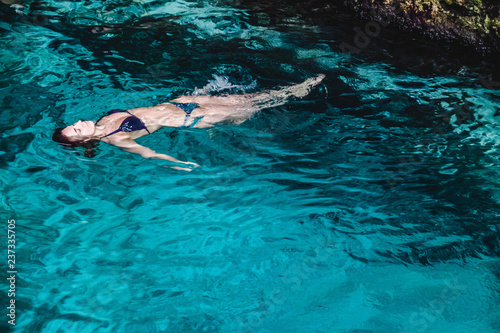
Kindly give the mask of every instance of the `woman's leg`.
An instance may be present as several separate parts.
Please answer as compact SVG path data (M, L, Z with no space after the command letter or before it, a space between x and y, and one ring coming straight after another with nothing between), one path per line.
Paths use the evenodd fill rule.
M308 79L302 83L278 90L271 90L256 94L234 95L215 97L219 106L219 112L225 112L231 115L238 124L249 118L255 113L265 108L268 108L280 106L286 103L292 98L302 98L307 96L315 86L321 83L325 76L324 74L319 74L318 76ZM223 111L223 106L226 109Z
M201 116L205 117L197 127L207 126L211 124L227 121L238 124L248 119L254 114L262 109L280 106L284 104L291 98L302 98L308 95L312 89L316 86L326 77L323 73L317 76L309 79L302 83L278 90L272 90L260 93L254 94L219 96L182 96L172 101L182 103L197 103L201 108L193 110L192 116L195 117Z
M312 89L316 86L325 78L325 74L319 74L318 76L308 79L302 83L278 90L272 90L260 93L240 95L214 96L182 96L173 100L173 102L188 103L196 103L202 106L206 106L211 105L216 107L219 106L225 106L229 107L234 106L240 106L256 108L258 110L265 108L280 106L286 103L291 98L302 98L308 95Z
M256 95L251 98L252 104L259 109L275 107L285 104L290 98L302 98L308 95L312 89L316 86L325 78L325 74L319 74L317 77L311 78L307 80L302 83L278 90L273 90Z

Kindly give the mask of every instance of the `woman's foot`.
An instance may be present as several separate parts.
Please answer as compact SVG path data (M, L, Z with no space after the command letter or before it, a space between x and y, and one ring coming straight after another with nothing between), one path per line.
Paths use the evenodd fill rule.
M254 97L253 100L254 105L260 109L279 106L284 104L291 98L302 98L308 95L312 89L320 83L325 78L325 74L320 74L315 77L308 79L302 83L281 89L282 90L275 90L260 94Z

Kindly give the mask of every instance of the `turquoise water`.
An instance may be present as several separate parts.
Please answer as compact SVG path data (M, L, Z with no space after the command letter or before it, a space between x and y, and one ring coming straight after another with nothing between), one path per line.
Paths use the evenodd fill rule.
M5 5L0 13L1 183L1 219L16 219L16 327L8 326L5 307L0 328L16 332L499 332L499 173L500 169L499 92L481 82L497 67L426 46L417 50L401 36L380 35L356 56L340 52L340 41L352 43L356 23L334 18L317 23L313 17L287 14L278 20L253 7L218 1L191 2L187 1L83 2L54 1L25 4L23 19ZM189 173L170 170L163 161L145 160L101 143L96 158L85 158L81 150L65 150L50 140L54 128L83 119L96 119L109 109L149 106L179 94L215 94L253 92L300 82L318 72L327 74L326 84L305 100L266 110L239 126L220 126L209 129L165 129L139 140L141 144L184 160L198 162L201 167ZM7 222L2 227L2 253L7 250ZM7 292L1 291L2 308L8 304ZM2 260L2 276L7 276L7 257Z

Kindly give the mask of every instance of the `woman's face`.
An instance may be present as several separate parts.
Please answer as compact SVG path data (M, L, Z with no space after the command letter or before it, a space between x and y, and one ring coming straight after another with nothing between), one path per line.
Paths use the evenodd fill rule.
M81 141L87 141L91 139L95 131L95 126L94 122L90 121L84 121L80 120L74 124L69 126L62 130L62 134L71 140L76 142Z

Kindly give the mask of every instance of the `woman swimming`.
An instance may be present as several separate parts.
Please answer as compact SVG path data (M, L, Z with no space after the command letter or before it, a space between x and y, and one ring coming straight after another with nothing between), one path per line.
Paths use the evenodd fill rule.
M135 140L141 137L154 132L163 127L180 127L207 128L222 123L240 124L261 109L283 105L291 98L301 98L307 96L311 90L323 80L325 76L321 74L316 77L309 79L302 83L279 90L273 90L256 94L233 95L223 96L182 96L171 101L155 106L138 108L127 110L116 109L110 111L97 121L80 121L65 128L57 128L53 136L54 141L70 146L83 145L91 141L102 141L119 147L128 152L138 154L145 158L155 158L195 167L200 166L193 162L185 162L137 144ZM174 169L190 171L192 169L173 166Z

